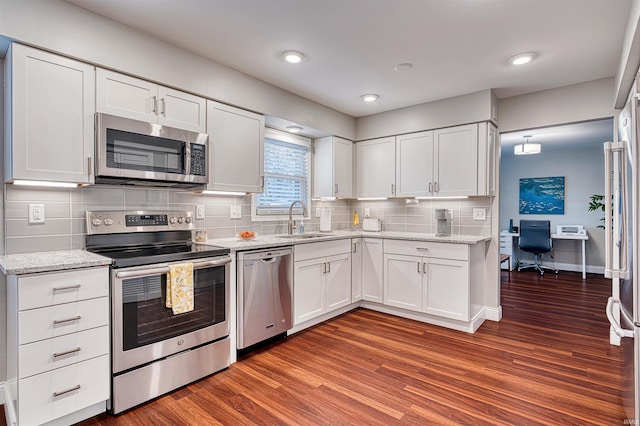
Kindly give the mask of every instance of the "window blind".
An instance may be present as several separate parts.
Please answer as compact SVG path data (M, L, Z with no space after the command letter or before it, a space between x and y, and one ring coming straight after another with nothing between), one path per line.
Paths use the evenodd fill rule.
M267 137L264 146L264 193L256 195L256 214L261 215L277 215L288 214L292 201L301 200L307 205L309 193L309 146L283 141ZM298 203L292 211L296 214L302 214L302 209Z

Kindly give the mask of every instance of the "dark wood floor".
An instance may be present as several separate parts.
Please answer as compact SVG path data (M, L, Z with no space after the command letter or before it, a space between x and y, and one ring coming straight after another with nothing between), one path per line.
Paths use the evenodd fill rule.
M609 331L604 309L611 283L596 274L583 281L577 273L539 276L532 272L503 272L502 296L503 320L499 323L488 321L473 335L360 309L300 333L263 351L247 356L226 370L116 417L104 415L85 421L82 425L251 425L387 425L400 424L593 425L624 424L624 415L619 395L621 354L619 348L608 345Z

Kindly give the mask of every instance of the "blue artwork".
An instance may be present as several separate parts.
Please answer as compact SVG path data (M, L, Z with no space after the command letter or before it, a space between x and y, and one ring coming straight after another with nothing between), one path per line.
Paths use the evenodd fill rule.
M565 177L544 177L542 178L521 178L519 188L520 192L519 209L519 214L553 214L564 215Z

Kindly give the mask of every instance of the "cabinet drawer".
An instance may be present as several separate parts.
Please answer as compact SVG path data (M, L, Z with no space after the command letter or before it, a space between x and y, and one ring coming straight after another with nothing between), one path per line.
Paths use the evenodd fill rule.
M108 325L96 328L19 346L18 353L19 379L27 377L104 355L109 353L109 330Z
M19 310L24 310L87 299L99 297L108 296L109 286L108 268L93 268L66 272L31 275L18 278L18 288Z
M98 327L109 324L109 312L108 297L99 298L24 311L18 313L19 331L19 344L24 344Z
M41 424L82 409L108 399L110 394L109 381L109 356L105 355L100 357L53 370L49 372L33 376L20 381L18 385L18 417L21 425L32 425Z
M346 253L350 253L351 249L351 239L340 239L342 240L337 240L321 242L298 244L294 246L294 257L295 261L304 260L323 257Z
M429 257L460 260L469 260L469 250L466 244L443 243L435 242L426 242L384 239L384 253Z

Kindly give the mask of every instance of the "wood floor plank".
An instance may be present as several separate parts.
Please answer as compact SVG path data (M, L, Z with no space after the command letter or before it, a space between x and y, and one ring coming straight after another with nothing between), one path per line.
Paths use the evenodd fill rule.
M502 322L485 322L475 334L459 332L366 309L358 309L296 334L263 350L248 354L227 369L188 386L169 396L162 397L115 417L100 415L81 424L86 425L195 424L252 425L448 425L459 424L478 425L606 425L623 424L625 419L620 396L621 353L618 347L609 345L609 327L603 310L610 291L610 281L592 273L583 281L579 273L562 272L557 276L540 276L532 272L503 272L501 290Z

